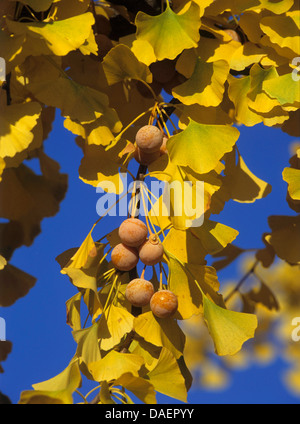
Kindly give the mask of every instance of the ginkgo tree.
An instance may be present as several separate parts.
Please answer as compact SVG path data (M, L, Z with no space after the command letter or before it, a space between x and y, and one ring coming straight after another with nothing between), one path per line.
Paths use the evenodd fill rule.
M146 234L143 240L152 259L161 248L159 259L147 262L141 252L144 245L128 246L121 241L119 229L105 234L105 220L112 219L104 213L77 246L56 255L61 271L74 286L74 296L66 301L67 317L77 348L65 370L21 393L19 403L73 403L76 392L86 404L132 403L133 395L143 403L156 403L156 394L161 393L185 402L192 383L192 374L186 362L188 332L185 325L193 317L201 320L218 357L231 357L242 351L246 341L255 338L260 329L258 307L265 300L266 285L242 309L230 302L233 294L239 294L239 285L226 297L218 280L218 270L235 260L243 250L233 243L238 240L238 231L212 219L210 215L219 215L229 200L246 203L258 201L270 193L271 185L252 173L238 149L239 126L251 127L260 123L296 137L300 135L299 124L300 85L296 58L300 56L299 45L300 14L298 2L291 0L251 0L242 2L233 0L114 1L70 0L2 0L1 5L0 56L5 60L6 72L1 82L0 101L0 212L7 222L1 223L0 306L8 307L34 287L35 279L9 263L15 249L23 245L30 246L41 230L41 220L56 214L67 189L67 176L60 173L60 165L44 153L43 144L51 131L56 111L63 117L64 127L71 132L83 152L78 176L84 183L107 190L107 182L112 183L114 196L128 194L120 176L125 174L132 183L130 217L144 222ZM299 147L281 174L287 185L287 200L294 214L290 216L269 216L270 231L262 235L265 248L257 250L251 272L258 266L269 268L277 256L299 272L300 258L300 152ZM153 180L167 184L178 183L181 189L187 181L191 184L190 198L196 193L197 182L202 182L204 206L201 225L189 225L199 219L199 215L175 214L178 198L170 196L170 214L162 214L163 194L155 199L145 182ZM132 304L126 290L132 280L147 281L153 289L150 302L142 305ZM137 132L144 127L155 128L161 138L157 147L151 151L138 142ZM169 313L156 315L154 295L172 293L174 304ZM36 175L23 161L32 157L39 160L42 175ZM0 360L4 360L11 349L11 342L0 342ZM89 394L80 392L83 377L95 383ZM159 309L165 308L170 298L160 296ZM149 206L144 217L137 212L147 202ZM96 227L103 232L100 240L94 236ZM132 264L125 269L120 263L124 258ZM215 258L216 262L208 266L207 256Z

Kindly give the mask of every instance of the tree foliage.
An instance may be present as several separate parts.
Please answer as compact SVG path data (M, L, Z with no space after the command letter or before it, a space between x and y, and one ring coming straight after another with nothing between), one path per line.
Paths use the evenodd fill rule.
M138 276L138 269L120 273L111 262L110 253L120 240L117 229L96 241L92 231L109 217L100 217L80 245L58 253L57 260L63 272L74 286L74 296L67 301L67 321L78 347L64 371L47 381L32 385L34 390L21 392L20 403L72 403L84 377L95 383L93 403L132 403L132 394L144 403L155 403L157 391L185 402L192 383L192 370L195 364L206 364L203 379L212 384L215 374L207 353L213 345L214 354L230 362L246 351L243 346L247 340L256 352L264 347L258 341L274 319L272 314L278 310L277 297L286 303L289 315L290 295L297 286L300 262L300 151L298 146L285 169L279 171L287 185L287 200L291 210L291 216L269 216L269 229L262 237L265 247L254 252L255 265L250 267L250 276L259 268L267 275L258 279L259 288L244 292L237 286L228 294L218 281L218 271L245 252L237 246L238 231L211 219L211 215L219 215L229 200L246 203L258 201L270 193L271 185L252 173L238 149L239 126L251 127L261 123L299 137L299 78L295 61L299 54L299 4L291 0L252 0L240 2L233 0L114 1L66 0L2 0L1 5L0 55L6 62L6 78L2 78L0 97L0 211L6 222L1 224L0 306L10 306L34 286L36 279L8 263L19 246L30 246L41 230L41 221L56 214L67 190L67 175L61 174L59 164L45 154L43 144L51 131L56 111L64 118L64 127L73 134L82 150L79 178L86 184L104 188L107 181L115 183L115 194L119 195L124 189L119 177L123 172L136 184L139 180L152 179L164 182L204 181L205 212L203 226L188 226L185 216L159 216L156 212L161 196L150 208L146 221L149 231L157 234L164 248L164 257L161 264L143 270L156 289L170 289L179 298L176 315L163 319L155 317L149 307L135 308L126 300L125 292L128 282ZM167 140L165 150L148 165L140 164L135 160L135 136L140 127L149 124L159 127ZM268 284L269 268L278 257L282 261L276 287ZM42 174L37 175L23 161L38 158ZM0 360L4 361L11 348L10 342L0 342ZM141 202L151 195L143 188L132 195ZM198 331L196 339L189 334L194 321ZM300 387L299 381L294 379L292 385ZM209 255L215 261L208 266ZM85 404L91 401L83 394ZM177 208L171 198L172 210ZM240 302L232 302L238 295Z

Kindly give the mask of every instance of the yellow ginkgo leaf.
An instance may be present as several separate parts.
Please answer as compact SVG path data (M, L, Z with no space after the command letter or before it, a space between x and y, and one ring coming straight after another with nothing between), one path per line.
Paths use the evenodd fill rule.
M184 402L187 402L187 391L185 381L178 364L175 358L169 350L163 347L160 354L159 358L152 363L150 368L148 366L149 372L147 373L147 377L152 385L154 386L155 390L161 393Z
M167 143L167 148L172 162L177 165L182 166L188 166L196 172L200 174L204 174L209 172L215 168L224 154L231 151L238 138L240 133L235 127L223 125L209 125L199 124L194 121L190 120L188 127L183 131L178 134L171 137Z
M155 317L151 310L140 315L134 319L134 331L138 334L147 342L151 343L156 346L165 347L172 352L176 359L182 356L185 342L185 335L177 323L173 318L160 319Z
M193 73L187 81L173 89L172 94L183 103L187 105L195 104L195 103L205 107L218 106L222 101L225 88L224 85L229 72L229 64L223 60L208 63L198 57L195 66ZM185 61L191 53L188 50L182 53L179 59L179 67L181 61Z
M182 262L192 264L205 265L205 257L208 252L203 246L201 241L190 229L184 230L179 230L172 227L169 231L166 237L163 242L164 248L172 254Z
M15 303L19 298L24 297L35 284L36 282L36 278L29 274L16 267L11 264L6 264L5 267L2 256L2 265L3 267L0 271L0 306L5 307L9 306Z
M196 50L199 57L204 61L209 63L214 62L221 60L230 63L231 58L236 51L241 45L241 43L235 40L230 39L230 41L225 40L220 37L218 38L206 38L204 43L204 36L202 39L203 42L199 43L199 44Z
M76 252L71 258L69 262L65 265L61 271L63 274L67 273L67 270L71 268L75 269L79 269L84 267L86 264L89 258L90 254L94 251L95 247L95 243L92 237L92 233L94 229L96 224L94 224L92 228L81 245Z
M253 43L259 43L262 36L263 36L263 32L260 27L260 21L262 18L260 11L259 10L257 11L250 11L246 12L240 16L239 21L239 25L247 36L248 40Z
M130 353L121 353L113 350L104 357L98 361L90 363L88 367L90 372L94 379L94 380L99 382L115 380L121 377L123 374L130 373L135 376L138 376L138 372L144 363L144 361L141 356Z
M156 57L152 46L147 40L141 39L135 39L132 44L131 49L134 54L139 61L147 65L148 66L153 63L156 62Z
M88 370L88 365L101 359L98 334L99 330L99 325L100 324L96 323L88 328L84 328L80 330L77 330L72 333L75 341L77 343L76 356L78 358L81 365L84 364L84 366L81 366L82 372L88 377L90 377Z
M128 373L123 373L120 377L115 380L114 386L119 386L123 387L131 392L139 399L146 404L156 404L156 393L153 384L149 381L141 377L134 375L130 372L126 372Z
M62 273L64 273L68 275L71 281L74 286L79 288L80 289L89 290L87 289L92 290L95 294L97 297L97 280L95 276L93 275L89 275L89 273L88 272L81 269L69 267L65 269L64 269ZM97 303L100 303L99 299Z
M290 168L285 168L283 172L283 180L287 182L288 184L288 191L292 199L296 200L300 200L300 169Z
M71 51L75 50L82 46L89 37L94 20L93 14L88 12L81 15L72 17L60 21L36 23L36 22L25 23L7 20L7 26L10 32L17 35L26 35L26 42L22 49L26 49L30 50L30 54L34 56L53 54L59 56L65 56Z
M107 122L113 126L117 124L119 120L115 111L109 107L109 100L107 95L99 91L88 86L84 86L71 79L60 67L60 59L47 56L31 57L20 67L20 73L19 82L25 86L40 102L60 109L62 115L82 124L89 123L102 116L107 117Z
M230 100L234 103L235 109L235 117L236 121L247 126L253 126L263 121L263 117L259 115L249 108L249 99L247 95L250 90L251 82L250 76L240 77L239 79L229 74L228 79L229 86L228 93Z
M168 2L165 11L161 14L157 16L151 16L141 12L137 13L136 20L137 31L136 36L138 40L147 40L152 47L157 60L170 59L175 59L183 50L196 47L200 37L199 31L200 25L199 6L193 2L190 2L177 14L173 12Z
M149 212L154 224L166 229L171 224L178 229L185 229L195 225L199 225L203 222L204 216L210 206L211 196L220 188L221 182L214 171L207 174L198 174L194 173L189 169L184 169L176 165L169 161L164 169L158 170L161 165L163 169L163 161L160 161L157 166L150 169L156 168L156 171L150 172L150 175L155 177L160 180L169 182L165 186L158 184L163 189L163 193L153 205ZM156 199L160 193L153 193Z
M286 12L291 8L293 4L293 0L281 0L277 1L269 0L259 0L260 4L261 4L259 8L263 9L267 9L275 14L282 14ZM253 5L253 9L258 6L254 5ZM257 3L256 2L255 0L254 1L252 0L253 3Z
M16 154L26 150L34 138L32 131L37 124L41 111L41 105L37 102L31 102L23 104L15 104L8 106L1 110L0 119L0 157L4 158L8 157L12 159Z
M250 42L246 42L238 47L233 53L231 57L229 62L230 64L230 68L237 71L241 71L246 68L254 64L255 63L259 63L263 58L267 56L267 52L264 48L260 46Z
M264 198L270 193L272 188L271 185L254 175L247 166L239 152L236 162L236 151L229 153L225 161L226 164L225 169L225 175L222 188L225 185L228 192L228 200L232 199L238 202L242 202L251 203L258 199Z
M111 304L109 308L104 312L100 318L99 323L99 330L100 348L105 351L109 350L116 346L126 334L133 330L134 317L127 310L122 307L115 306L114 304Z
M263 88L263 83L268 80L278 77L278 74L274 66L273 68L265 69L261 68L258 64L254 64L250 71L250 89L247 95L248 99L248 104L251 109L257 113L267 114L269 112L273 109L280 105L277 99L273 99L267 95Z
M200 16L203 16L204 13L206 8L216 0L193 0L200 8ZM173 8L176 12L182 9L190 0L173 0L172 2L172 6Z
M78 360L77 358L73 358L66 369L56 376L46 381L39 383L33 385L34 391L25 391L21 393L19 404L37 404L41 403L48 404L73 404L73 399L72 394L81 384L81 377Z
M67 324L71 327L73 331L76 331L81 329L81 320L80 311L82 296L82 292L78 292L67 301L66 304L67 319L66 320Z
M203 292L205 293L217 303L222 303L221 296L216 291L219 285L216 272L213 268L203 265L191 265L179 262L173 255L168 255L168 252L165 253L168 257L169 277L168 284L170 289L178 298L178 309L176 316L180 319L188 319L194 315L199 315L202 311L202 294L199 285Z
M25 35L14 35L10 34L2 28L0 30L0 45L1 57L5 60L6 66L6 74L8 74L14 67L20 63L26 58L26 53L25 55L23 51L23 47L25 40Z
M120 140L115 146L108 150L106 150L104 146L91 144L86 146L84 152L84 156L81 161L79 169L79 178L86 183L95 187L99 187L107 192L112 193L119 194L123 192L124 187L122 179L120 176L119 171L126 159L119 156L121 152L126 145L126 141Z
M273 12L273 13L280 14L284 13L290 9L293 4L293 0L279 0L274 2L273 0L249 0L241 2L240 0L215 0L207 9L207 14L215 16L225 11L225 10L230 11L234 14L238 14L239 15L243 12L247 10L257 10L266 9Z
M239 233L238 231L230 227L220 223L205 219L203 225L196 227L192 227L191 230L192 234L198 238L201 242L204 251L208 254L212 255L219 252L229 244L235 240Z
M254 337L254 334L257 327L257 319L255 315L232 311L222 308L215 304L205 296L203 296L204 318L209 330L211 336L214 342L216 353L221 356L226 355L233 355L239 351L244 343L249 339Z
M132 79L144 81L147 83L152 83L152 75L148 67L143 63L139 61L129 47L123 44L119 44L111 49L104 58L103 63L103 68L108 84L111 85L115 84L121 81L131 80Z
M197 104L191 105L187 105L179 104L176 113L179 117L179 121L178 126L181 129L185 129L188 125L191 118L194 121L202 124L219 125L231 125L233 121L229 115L222 108L222 104L216 107L207 107L201 106Z
M269 38L272 43L276 44L282 48L288 48L294 52L296 57L300 55L300 47L298 37L299 39L300 20L299 11L289 12L276 16L267 16L263 18L260 23L261 28L263 31Z
M7 264L7 262L5 258L1 255L0 256L0 270L3 270L4 268Z
M300 263L300 216L270 216L268 219L269 225L272 231L269 235L266 236L266 241L271 244L279 258L283 259L292 264Z

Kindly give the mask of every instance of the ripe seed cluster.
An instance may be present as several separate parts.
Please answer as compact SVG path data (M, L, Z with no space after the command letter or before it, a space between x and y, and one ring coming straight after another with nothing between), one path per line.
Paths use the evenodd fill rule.
M146 265L155 265L162 261L164 251L161 243L156 235L152 233L148 238L148 230L146 225L140 220L136 218L127 218L120 226L118 231L121 243L117 244L112 251L111 256L111 260L116 269L123 271L130 271L138 264L139 260ZM155 294L153 284L143 278L135 278L126 286L125 296L130 303L135 306L142 307L149 304L153 314L160 318L164 318L172 315L176 312L178 305L176 295L167 290L159 290Z
M140 220L136 218L128 218L120 225L118 233L121 242L113 248L111 255L111 260L116 269L123 271L129 271L136 267L140 259L145 266L154 266L162 261L164 252L163 247L155 233L148 236L148 230L146 225ZM177 296L172 291L159 289L156 293L151 282L142 278L135 278L129 282L126 288L125 295L128 301L134 306L141 307L149 305L154 315L160 318L164 318L172 316L177 310L178 304ZM168 139L160 129L152 125L145 125L136 133L136 148L134 156L139 163L147 166L163 154L167 153L166 143Z

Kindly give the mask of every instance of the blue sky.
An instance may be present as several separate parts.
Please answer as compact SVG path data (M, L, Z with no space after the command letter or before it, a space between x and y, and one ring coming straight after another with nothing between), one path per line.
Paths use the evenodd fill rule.
M31 389L32 384L48 379L56 375L66 367L74 354L76 347L70 328L66 323L66 311L65 302L77 292L68 279L60 273L55 257L67 249L80 245L98 217L96 211L96 203L99 197L95 189L79 180L78 170L82 156L82 152L75 142L72 134L63 129L63 119L58 115L53 130L45 145L46 153L61 164L61 172L69 174L69 189L58 214L54 217L45 219L42 223L42 232L35 240L31 247L18 249L13 256L12 264L37 277L37 283L29 293L10 307L0 309L0 316L5 318L7 327L7 338L13 342L13 350L3 365L5 373L0 375L0 390L11 398L13 403L18 402L21 391ZM238 147L250 170L259 177L272 184L273 189L268 197L250 205L229 202L216 220L237 229L240 233L236 243L242 247L262 247L261 234L268 230L267 217L271 214L281 214L294 215L286 203L286 184L282 179L281 172L288 164L290 156L290 144L295 139L277 129L259 125L252 128L239 127L241 134ZM281 382L282 371L289 365L279 360L266 367L256 365L242 371L233 372L230 385L226 390L214 391L192 389L189 396L189 403L299 403L300 398L294 397ZM107 232L120 224L122 218L106 218L99 225L99 230ZM230 278L238 277L238 266L235 264L219 274L220 284ZM163 403L170 403L170 399L163 396L157 398Z

